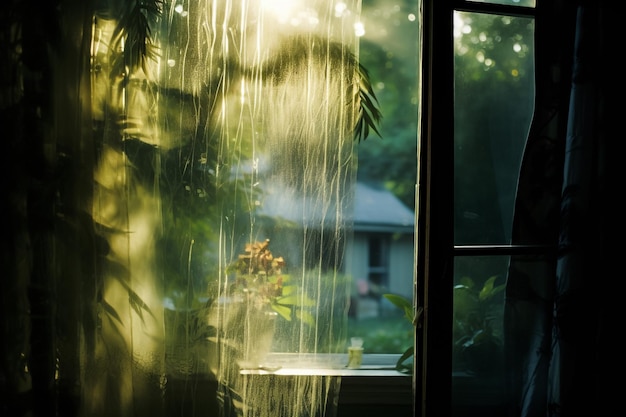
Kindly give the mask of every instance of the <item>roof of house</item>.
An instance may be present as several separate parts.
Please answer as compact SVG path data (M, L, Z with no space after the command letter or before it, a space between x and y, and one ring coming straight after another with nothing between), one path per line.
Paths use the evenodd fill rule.
M355 232L413 233L415 221L414 213L387 189L358 182L355 187L354 212L352 218L345 217L353 221L353 228ZM274 217L278 217L298 223L305 223L310 226L324 222L333 222L335 210L330 204L315 198L309 199L288 188L280 188L280 191L270 190L263 202L261 211L265 214Z
M414 212L410 209L393 194L388 190L382 187L377 187L360 182L356 184L354 217L353 218L355 231L372 231L413 233L415 218Z

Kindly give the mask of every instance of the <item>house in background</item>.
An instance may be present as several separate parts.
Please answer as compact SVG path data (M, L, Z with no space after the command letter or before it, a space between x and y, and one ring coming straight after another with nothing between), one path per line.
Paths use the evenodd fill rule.
M351 278L353 282L350 314L357 318L376 317L392 310L397 313L397 308L381 296L385 293L392 293L412 299L413 295L414 269L414 236L415 214L390 191L381 186L357 182L355 186L352 239L349 239L345 248L342 273ZM334 218L333 209L327 207L322 213L318 203L306 199L290 188L272 183L269 187L265 189L261 212L265 218L282 221L301 228L304 222L310 233L315 233L326 221L333 227ZM281 231L280 239L272 238L274 251L283 255L293 263L298 264L302 262L302 254L296 243L299 238L300 233L289 234L290 227L283 227ZM318 259L318 254L313 254L313 260Z
M370 317L385 314L387 309L396 309L381 296L385 293L393 293L412 299L413 295L414 269L414 234L415 216L414 211L409 208L387 189L363 183L357 183L355 196L354 229L353 239L346 251L345 273L353 277L355 284L352 297L353 307L350 312L358 318Z

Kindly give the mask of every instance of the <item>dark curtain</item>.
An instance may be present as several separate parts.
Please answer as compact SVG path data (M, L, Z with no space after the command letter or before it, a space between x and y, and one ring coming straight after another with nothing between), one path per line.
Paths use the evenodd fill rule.
M581 416L590 417L626 415L625 383L626 361L623 345L625 277L620 264L620 242L623 219L620 206L624 175L618 167L619 144L624 139L624 107L623 18L613 3L606 1L572 2L539 0L536 24L536 93L535 112L522 165L515 210L513 244L544 245L546 252L512 257L507 284L505 312L505 336L510 416Z

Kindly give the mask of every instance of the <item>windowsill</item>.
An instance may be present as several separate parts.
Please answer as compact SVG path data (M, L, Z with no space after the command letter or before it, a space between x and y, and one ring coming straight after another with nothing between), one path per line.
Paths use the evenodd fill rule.
M347 368L348 354L304 354L282 353L270 353L261 367L250 369L241 369L240 373L247 375L285 375L300 376L304 375L319 376L357 376L362 377L369 376L392 377L410 377L410 375L397 371L395 366L400 354L364 354L361 366L357 368Z
M409 375L399 372L394 369L386 369L363 367L358 369L338 368L325 368L285 367L277 369L270 367L262 367L258 369L243 369L239 372L243 375L267 375L290 376L336 376L381 377L408 377Z
M348 354L303 354L271 353L267 358L264 366L253 369L241 369L240 374L253 376L266 375L279 377L316 376L341 376L341 388L339 396L339 404L346 406L399 406L410 410L414 401L412 375L399 372L394 368L400 354L364 354L362 365L359 369L347 369Z

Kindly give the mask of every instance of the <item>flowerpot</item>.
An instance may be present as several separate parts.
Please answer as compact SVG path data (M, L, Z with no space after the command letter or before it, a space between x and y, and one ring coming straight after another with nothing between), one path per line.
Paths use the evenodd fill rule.
M265 359L271 350L276 328L277 313L272 311L265 310L261 311L251 311L244 327L244 336L242 342L241 358L238 362L241 369L253 369L263 366Z
M221 339L220 346L227 351L220 353L221 357L227 356L242 369L250 369L260 367L271 350L274 338L278 315L267 305L256 305L241 299L231 299L221 302L212 313L212 317L210 321L216 323Z

